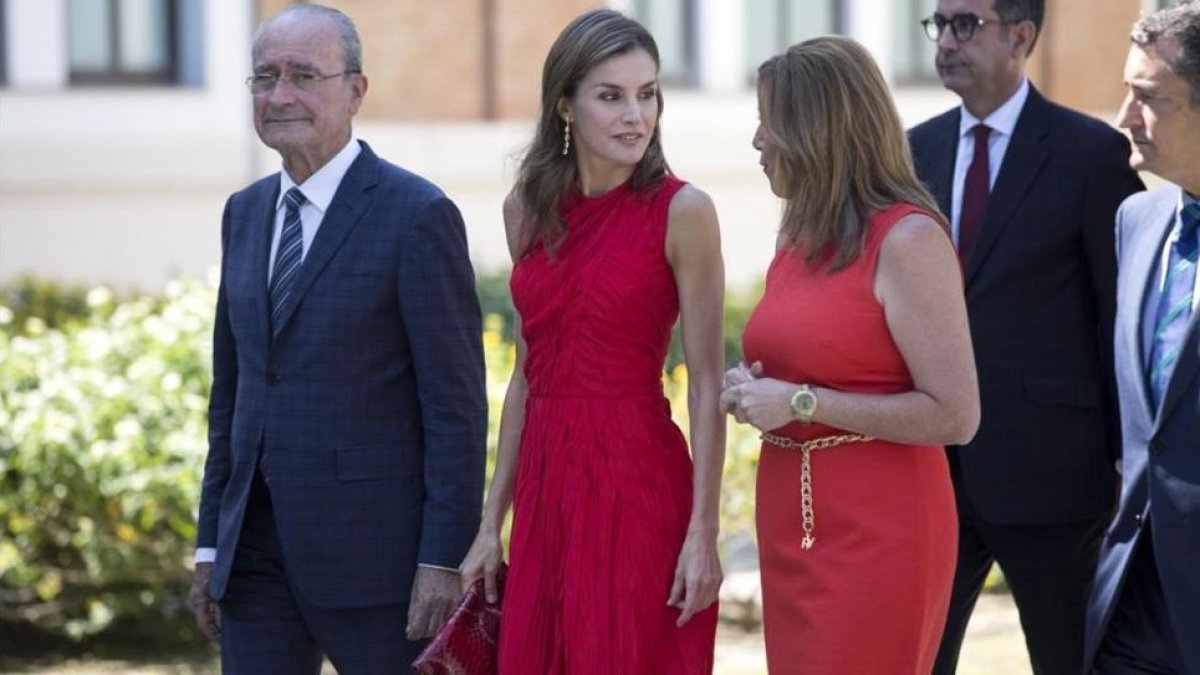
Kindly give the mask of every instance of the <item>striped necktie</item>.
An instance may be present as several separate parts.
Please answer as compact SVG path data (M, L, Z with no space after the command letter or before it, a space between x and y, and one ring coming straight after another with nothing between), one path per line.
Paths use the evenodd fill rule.
M1161 406L1171 376L1182 349L1184 336L1192 311L1196 280L1198 249L1200 245L1200 203L1190 203L1180 213L1179 235L1170 249L1167 271L1159 304L1151 352L1150 382L1156 410Z
M282 311L292 291L303 257L303 238L299 208L307 201L298 187L292 187L285 195L286 210L272 274L269 296L270 300L270 322L273 338L277 336L280 328L279 321Z

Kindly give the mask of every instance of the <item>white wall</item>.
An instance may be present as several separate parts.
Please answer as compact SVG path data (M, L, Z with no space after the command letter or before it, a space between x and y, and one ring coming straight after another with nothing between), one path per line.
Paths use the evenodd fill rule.
M67 67L66 15L65 2L41 0L8 0L6 10L7 78L10 85L15 88L40 89L45 88L54 89L66 85Z
M153 286L177 273L203 274L216 258L219 247L219 219L224 196L262 170L250 117L251 103L242 81L249 71L249 41L252 29L251 0L212 0L201 4L205 47L202 85L190 87L68 87L65 0L8 0L6 22L11 40L8 57L10 86L0 89L0 282L25 273L91 282L115 281L122 285Z

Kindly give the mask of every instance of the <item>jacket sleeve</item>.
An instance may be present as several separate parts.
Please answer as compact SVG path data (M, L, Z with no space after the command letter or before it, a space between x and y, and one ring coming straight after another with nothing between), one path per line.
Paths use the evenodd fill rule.
M462 215L450 200L441 196L425 205L407 239L398 276L398 298L415 369L423 434L423 469L424 497L418 564L456 569L477 533L481 515L486 450L487 412L481 318Z
M1091 172L1087 179L1082 228L1088 268L1096 306L1099 310L1097 334L1099 352L1105 365L1103 376L1106 393L1105 408L1106 416L1110 420L1109 449L1110 458L1115 462L1120 456L1120 433L1115 378L1113 370L1114 353L1113 346L1116 305L1116 282L1117 272L1115 227L1118 208L1128 196L1145 189L1143 182L1129 164L1130 148L1128 140L1122 135L1110 132L1092 166Z
M198 521L197 548L211 548L216 547L220 501L230 475L231 463L230 453L231 431L238 379L238 364L235 341L230 326L225 287L225 262L228 258L228 247L232 198L226 205L222 220L222 263L213 333L213 374L208 413L208 450L201 489Z

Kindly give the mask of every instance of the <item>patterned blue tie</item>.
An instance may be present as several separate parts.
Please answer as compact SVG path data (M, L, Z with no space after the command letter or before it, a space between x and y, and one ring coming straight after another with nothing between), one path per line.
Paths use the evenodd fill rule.
M303 258L303 241L301 221L299 209L307 200L298 187L292 187L285 195L286 210L272 274L269 296L270 300L270 322L273 338L277 336L280 328L279 321L282 310L290 295Z
M1167 271L1159 306L1152 345L1150 380L1156 411L1161 405L1175 364L1182 350L1184 334L1191 316L1196 279L1198 250L1200 246L1200 203L1191 203L1180 212L1180 235L1171 247Z

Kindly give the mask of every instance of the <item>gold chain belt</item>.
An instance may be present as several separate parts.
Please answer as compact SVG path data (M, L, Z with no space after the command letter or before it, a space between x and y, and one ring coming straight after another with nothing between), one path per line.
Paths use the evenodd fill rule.
M764 432L760 435L761 440L783 449L796 449L801 451L801 479L800 496L803 534L801 548L808 551L815 543L815 520L814 516L812 478L810 455L813 450L820 450L844 444L873 441L874 437L858 434L831 435L803 441L798 441Z

